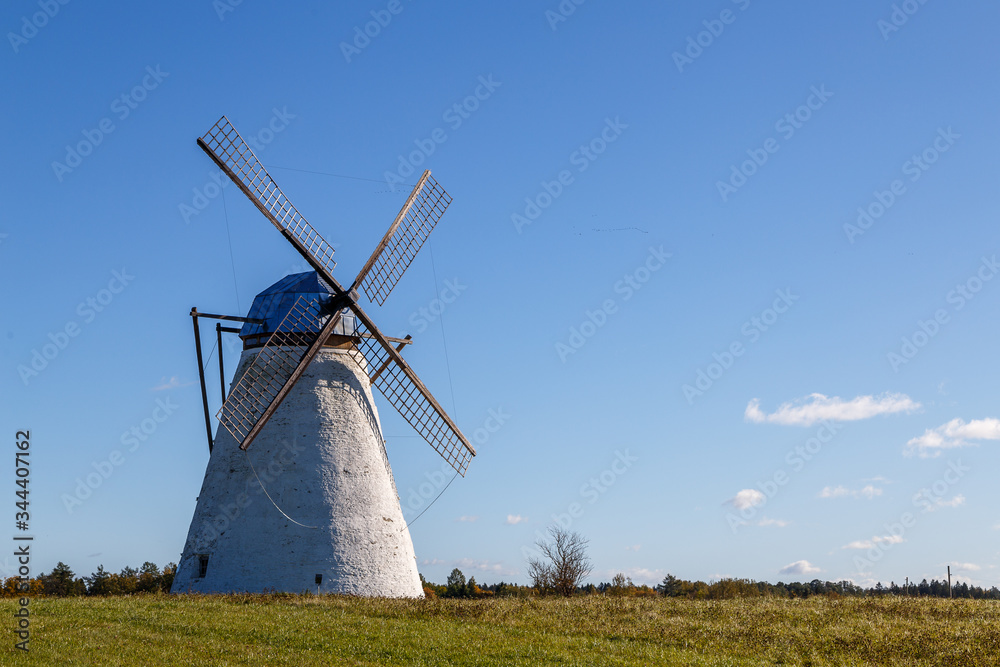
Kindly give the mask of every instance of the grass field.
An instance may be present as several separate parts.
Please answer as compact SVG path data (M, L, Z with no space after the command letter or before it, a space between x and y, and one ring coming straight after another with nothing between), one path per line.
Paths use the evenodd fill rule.
M0 663L52 665L545 665L1000 665L1000 603L991 601L892 598L780 600L770 599L712 601L593 597L568 599L392 600L297 596L237 596L215 597L151 595L134 597L37 599L32 601L32 638L28 657L13 650L13 599L0 601L7 624Z

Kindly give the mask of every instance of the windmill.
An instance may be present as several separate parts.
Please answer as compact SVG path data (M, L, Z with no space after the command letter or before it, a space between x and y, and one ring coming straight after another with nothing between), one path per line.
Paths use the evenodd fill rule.
M463 477L476 451L400 354L410 340L385 337L359 303L358 290L382 306L452 200L426 170L391 225L351 285L345 289L334 276L333 247L316 232L288 200L227 118L223 117L197 142L315 270L283 278L256 297L247 317L205 315L192 309L200 371L202 367L197 317L242 321L242 329L217 327L218 332L239 332L244 348L230 391L217 415L220 425L213 443L204 378L202 386L211 457L173 585L173 592L300 591L313 590L375 596L411 597L423 595L410 536L403 517L370 387L374 385L411 426Z

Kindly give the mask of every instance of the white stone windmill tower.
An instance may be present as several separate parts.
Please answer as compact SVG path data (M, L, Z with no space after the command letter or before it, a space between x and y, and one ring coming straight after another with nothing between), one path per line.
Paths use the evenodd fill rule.
M192 309L201 370L198 316L245 322L241 330L217 327L217 331L239 332L245 346L228 396L218 414L221 425L213 444L202 375L202 385L211 456L173 585L172 592L318 591L393 597L422 597L411 539L402 514L370 388L372 384L462 476L476 451L399 354L409 341L386 338L360 307L356 287L381 306L451 202L450 196L425 172L384 237L351 286L344 289L333 276L333 250L290 203L225 116L198 143L316 271L288 276L257 296L247 318L204 315Z

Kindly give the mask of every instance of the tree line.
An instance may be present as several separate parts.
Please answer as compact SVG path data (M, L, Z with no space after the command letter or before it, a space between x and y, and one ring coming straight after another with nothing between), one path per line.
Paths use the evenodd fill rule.
M638 585L621 573L614 576L611 581L556 589L543 579L540 586L503 582L480 585L473 576L467 579L460 569L454 568L444 585L429 582L420 574L420 578L426 597L460 598L521 597L552 595L586 596L595 595L630 597L666 597L688 599L728 599L762 597L783 598L806 598L818 595L830 597L906 596L949 598L948 581L931 580L899 585L894 582L865 588L848 581L830 582L817 579L808 582L772 583L742 579L726 578L711 582L684 580L669 574L656 586ZM78 577L64 562L59 562L51 572L29 580L28 595L61 597L80 596L106 596L169 592L176 572L176 564L170 562L162 569L148 561L138 568L126 567L119 573L109 573L101 566L88 577ZM951 598L1000 600L1000 590L995 586L987 589L962 582L951 586ZM25 593L19 589L20 580L14 576L1 581L0 597L19 597Z
M669 574L656 586L638 585L620 572L608 582L575 586L568 595L575 596L598 595L628 597L666 597L697 600L702 599L712 600L762 597L795 599L815 596L838 597L876 597L880 596L949 597L947 581L928 580L901 586L892 582L887 586L879 582L873 587L864 588L849 581L830 582L817 579L807 582L779 582L775 584L747 579L726 578L711 582L682 580ZM503 582L490 585L478 585L473 577L466 581L465 575L456 567L449 576L446 584L440 585L421 579L427 597L461 598L520 597L543 595L567 595L563 592ZM958 598L1000 600L1000 590L996 586L986 589L963 582L952 586L951 597Z
M97 571L86 577L78 577L68 565L60 561L50 573L29 579L27 594L31 596L41 595L59 597L127 595L141 593L169 592L176 572L177 565L171 562L161 570L157 565L151 562L146 562L139 568L126 567L119 573L109 573L100 565ZM21 590L21 580L15 576L3 580L0 589L0 596L8 598L22 596L26 592Z

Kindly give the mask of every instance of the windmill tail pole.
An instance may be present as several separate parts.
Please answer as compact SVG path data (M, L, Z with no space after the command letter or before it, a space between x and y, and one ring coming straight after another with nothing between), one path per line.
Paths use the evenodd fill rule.
M208 404L207 393L203 361L198 318L199 314L196 308L193 307L190 313L193 322L196 351L203 405L205 415L207 440L210 454L213 448L213 440L211 428L211 417Z

